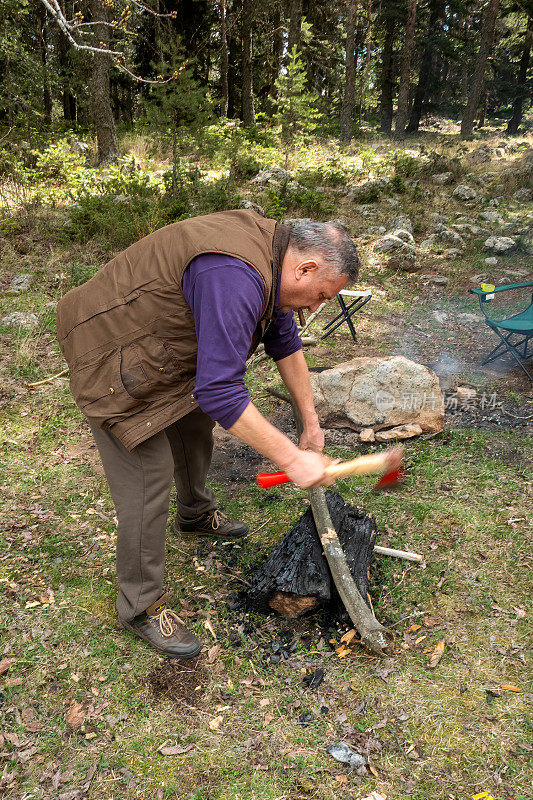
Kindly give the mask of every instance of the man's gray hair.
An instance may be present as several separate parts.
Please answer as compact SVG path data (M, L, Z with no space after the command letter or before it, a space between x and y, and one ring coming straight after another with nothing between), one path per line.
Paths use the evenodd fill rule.
M295 250L302 255L309 255L314 254L320 257L327 270L331 272L332 277L347 276L350 283L357 280L360 262L355 244L340 223L326 223L308 221L291 225L290 235L288 247Z

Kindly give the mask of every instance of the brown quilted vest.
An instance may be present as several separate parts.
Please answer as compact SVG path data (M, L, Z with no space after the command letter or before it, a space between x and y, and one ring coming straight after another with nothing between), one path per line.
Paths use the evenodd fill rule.
M250 353L255 349L274 311L274 296L288 239L288 229L251 211L240 210L223 212L189 219L169 225L136 242L108 263L89 281L67 293L57 306L57 327L59 343L70 369L70 387L76 403L85 415L102 428L109 428L129 450L197 407L192 393L195 383L197 344L193 315L182 293L182 275L193 258L204 253L218 252L234 256L251 265L261 276L264 286L264 305L262 315L251 344Z

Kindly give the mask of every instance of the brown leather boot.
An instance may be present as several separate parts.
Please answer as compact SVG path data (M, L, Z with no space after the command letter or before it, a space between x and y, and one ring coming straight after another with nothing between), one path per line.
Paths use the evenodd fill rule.
M217 508L208 512L195 520L185 521L176 514L175 527L175 531L186 536L199 536L217 538L226 538L228 539L244 537L249 531L248 526L240 521L231 520Z
M140 638L144 640L157 650L171 657L179 659L189 659L198 655L202 648L202 644L193 633L188 630L174 611L167 608L168 593L165 593L141 614L129 622L120 619L122 626Z

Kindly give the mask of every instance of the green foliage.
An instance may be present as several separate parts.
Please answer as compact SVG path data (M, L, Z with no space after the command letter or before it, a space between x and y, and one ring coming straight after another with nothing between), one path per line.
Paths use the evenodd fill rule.
M268 216L281 220L288 210L300 212L304 215L318 218L330 216L334 212L335 206L329 197L324 193L298 185L287 184L268 187L266 191L266 205L265 209Z
M65 139L61 139L53 142L42 152L36 152L36 161L35 176L38 180L62 182L68 181L70 177L83 168L85 164L85 160L83 156L73 152L70 143Z
M346 185L348 178L348 171L346 167L338 156L332 156L317 166L310 166L298 172L296 177L298 182L310 188L323 185L336 187Z
M95 275L99 268L98 266L90 265L74 261L70 263L70 278L72 287L79 286L87 281Z
M316 128L318 116L316 105L317 99L316 95L306 89L306 68L295 45L289 55L289 60L285 72L280 75L276 81L278 112L275 118L282 127L282 137L287 144L293 142L297 135L303 132L311 132Z

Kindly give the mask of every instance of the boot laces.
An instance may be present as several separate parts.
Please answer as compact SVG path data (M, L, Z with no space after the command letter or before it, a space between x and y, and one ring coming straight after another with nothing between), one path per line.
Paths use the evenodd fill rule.
M160 613L156 619L159 625L161 634L165 637L173 636L175 624L183 625L182 621L176 613L170 609L164 608Z
M224 515L217 509L214 509L212 513L212 520L211 525L213 530L217 530L224 521L225 519Z

